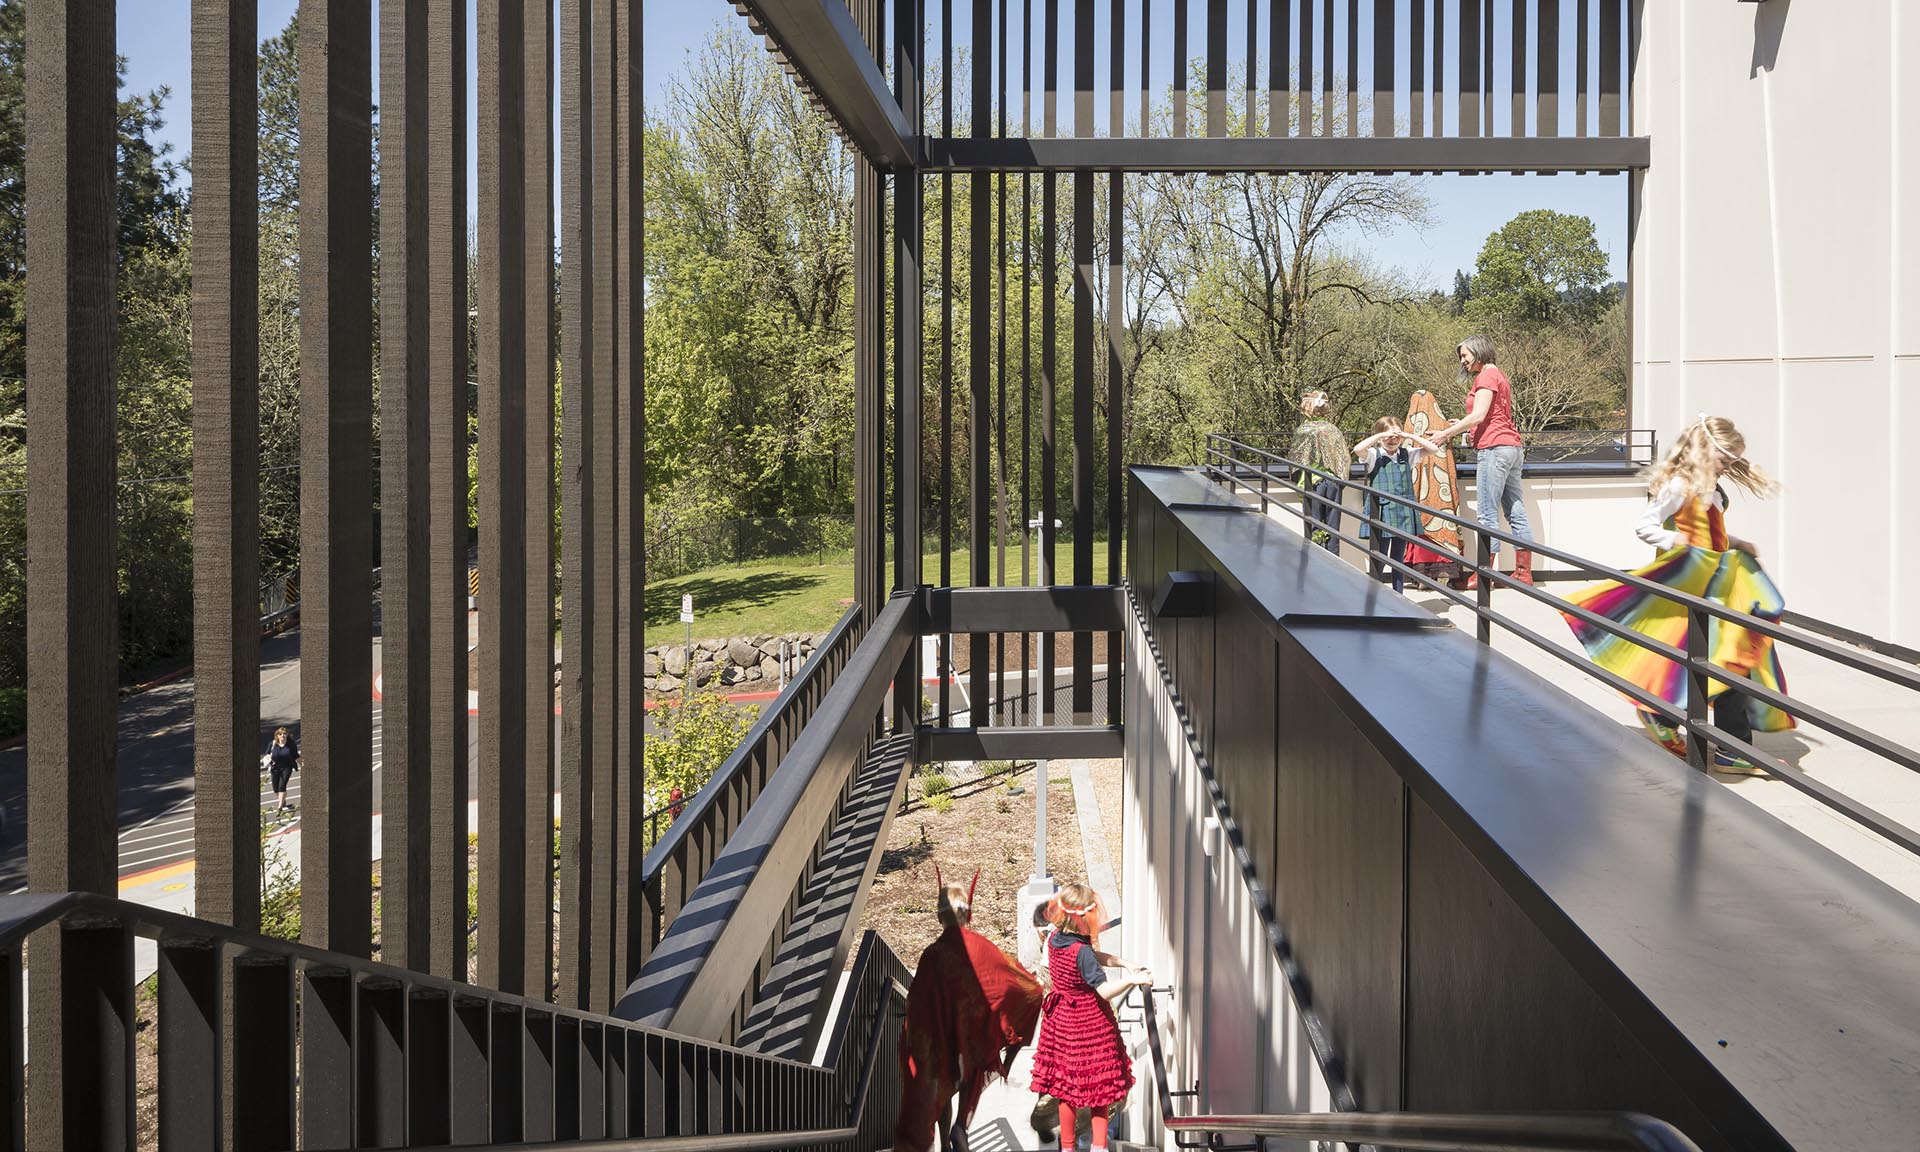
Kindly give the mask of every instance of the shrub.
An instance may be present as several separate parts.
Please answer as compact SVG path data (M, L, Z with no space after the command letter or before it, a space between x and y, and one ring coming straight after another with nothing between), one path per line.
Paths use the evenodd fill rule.
M953 786L951 780L943 774L938 772L930 772L920 776L921 790L923 797L932 797L949 793Z
M263 815L261 830L261 932L263 936L297 942L301 934L301 886L295 861L280 841L269 837L273 824Z
M645 741L645 765L649 812L665 806L673 789L679 789L688 800L700 790L751 729L755 716L754 710L734 704L718 693L707 692L694 695L681 704L655 713L662 727Z
M953 803L952 795L943 792L935 794L929 795L926 799L927 806L936 813L945 813L951 810Z

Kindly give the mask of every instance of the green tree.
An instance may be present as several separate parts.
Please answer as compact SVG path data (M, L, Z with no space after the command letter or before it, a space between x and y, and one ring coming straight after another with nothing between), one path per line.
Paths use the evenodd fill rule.
M1608 260L1596 238L1592 219L1545 209L1524 211L1490 235L1477 259L1466 312L1475 319L1502 318L1539 323L1593 323L1613 303L1616 293L1607 282Z

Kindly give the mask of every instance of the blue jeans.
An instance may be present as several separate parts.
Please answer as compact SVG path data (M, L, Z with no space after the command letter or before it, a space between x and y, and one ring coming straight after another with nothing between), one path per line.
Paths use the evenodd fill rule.
M1476 516L1481 525L1489 530L1497 528L1496 509L1504 512L1511 534L1528 545L1532 545L1533 539L1525 508L1521 474L1524 463L1524 449L1510 444L1480 450L1477 454L1477 483ZM1500 544L1499 539L1489 539L1489 553L1498 553Z
M1329 479L1317 479L1311 486L1312 496L1305 501L1309 518L1307 533L1310 540L1316 523L1328 530L1327 538L1321 543L1324 548L1338 555L1340 540L1332 534L1339 531L1342 506L1342 488L1336 481Z

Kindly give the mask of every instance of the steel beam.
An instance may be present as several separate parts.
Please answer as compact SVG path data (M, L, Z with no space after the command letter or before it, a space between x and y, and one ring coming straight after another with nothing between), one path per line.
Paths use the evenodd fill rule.
M1651 161L1649 137L1574 138L1349 138L1345 137L1279 138L1159 138L1148 139L1072 138L985 139L933 138L927 141L927 172L1064 172L1068 171L1171 172L1619 172L1646 169Z
M847 136L848 140L879 169L896 171L912 167L916 158L914 129L887 88L886 77L865 42L852 12L842 0L745 0L740 6L748 12L750 20L779 47L786 61Z
M924 590L917 630L921 635L1023 632L1107 632L1124 627L1123 594L1119 588L1108 585L1079 586L1065 585L1049 587L959 588L931 588Z

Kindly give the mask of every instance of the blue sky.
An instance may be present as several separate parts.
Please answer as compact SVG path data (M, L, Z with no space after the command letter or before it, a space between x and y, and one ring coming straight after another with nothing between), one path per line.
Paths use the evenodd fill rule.
M1470 269L1487 235L1520 211L1541 206L1591 217L1615 278L1625 278L1627 181L1621 176L1561 176L1431 177L1426 186L1434 208L1431 226L1345 240L1349 247L1369 253L1378 266L1402 268L1415 282L1450 288L1454 268ZM118 5L119 51L128 58L128 86L140 90L166 85L173 90L162 135L182 157L190 149L188 0L139 0ZM646 74L649 103L658 104L671 80L716 27L742 24L730 5L716 0L654 0L646 6ZM1154 5L1152 82L1157 89L1170 83L1172 4ZM1009 103L1017 115L1021 69L1021 2L1009 3ZM1140 79L1138 6L1127 5L1135 24L1126 29L1128 107L1137 108ZM261 37L278 33L296 9L298 0L259 0ZM1246 0L1229 0L1229 53L1237 60L1245 55ZM1062 2L1061 79L1071 82L1072 2ZM1205 4L1191 4L1190 55L1205 51ZM933 27L927 47L930 62L939 60L938 21L940 0L926 0ZM954 0L954 26L964 30L971 25L971 0ZM1104 94L1110 79L1103 50L1096 63L1095 90ZM1106 44L1108 4L1096 4L1096 38ZM1071 99L1061 101L1059 131L1072 132ZM1106 99L1096 99L1095 132L1106 133ZM1496 85L1505 85L1509 66L1502 50L1496 63ZM1449 46L1458 23L1453 0L1435 0L1448 6ZM1496 106L1496 132L1508 131L1506 101ZM1563 100L1562 130L1572 132L1572 100ZM1371 88L1371 59L1362 59L1361 89ZM1370 36L1371 5L1365 5L1360 34ZM1258 42L1263 52L1268 39L1262 4ZM1403 58L1408 49L1403 20L1396 47ZM1571 53L1561 59L1562 76L1573 76ZM1503 22L1496 30L1496 43L1505 46L1509 32ZM1336 28L1344 45L1344 4ZM1043 70L1036 58L1033 69L1037 86ZM1563 24L1572 23L1570 1ZM1036 36L1041 16L1035 3ZM469 91L470 114L476 100Z

